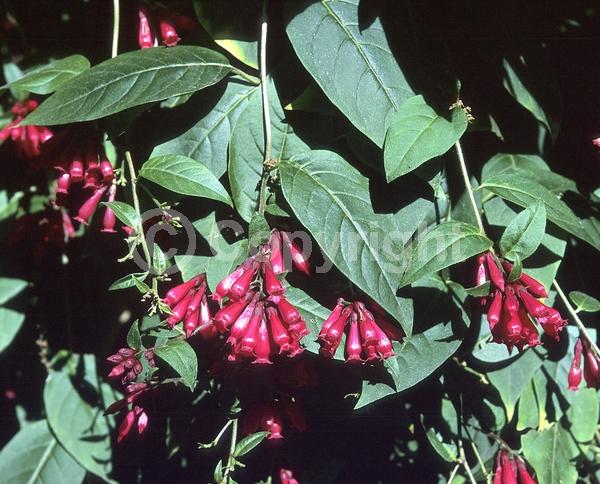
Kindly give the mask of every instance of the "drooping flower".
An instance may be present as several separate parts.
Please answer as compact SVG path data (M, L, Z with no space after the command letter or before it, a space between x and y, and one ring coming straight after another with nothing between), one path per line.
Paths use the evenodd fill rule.
M15 145L19 155L29 158L35 158L40 156L42 144L52 138L53 133L49 128L40 126L19 126L19 124L27 115L38 107L38 102L32 98L23 102L16 101L11 110L14 119L0 131L0 143L10 138Z
M540 344L539 333L534 321L538 323L546 334L558 340L561 331L566 323L558 311L542 303L538 298L548 297L543 285L538 281L524 272L513 282L508 282L508 277L513 267L511 263L498 257L490 252L486 252L477 258L477 264L476 278L477 282L490 280L492 285L492 292L481 300L487 308L487 317L492 337L494 342L506 344L510 351L515 346L520 352L526 347L532 347Z
M582 379L585 379L587 387L596 388L600 388L600 360L594 352L588 341L579 336L575 344L573 358L568 375L568 388L574 391L578 390ZM582 359L583 361L583 369L582 366Z
M148 10L141 4L138 9L138 17L139 21L138 28L138 43L140 48L143 49L154 47L156 43L156 37L153 31L150 20Z
M288 232L273 230L270 235L269 246L271 248L270 259L275 274L279 274L291 270L288 263L291 261L293 267L310 276L310 268L308 260L303 251L291 238Z
M331 314L324 322L317 339L321 346L321 355L332 358L341 343L344 334L346 335L345 350L345 357L347 362L355 362L381 360L394 355L391 339L401 340L403 334L391 324L381 317L376 318L366 307L363 302L357 301L350 303L340 298Z
M179 36L175 27L173 19L169 13L169 12L162 10L159 14L159 21L161 36L163 40L163 44L168 47L172 47L178 44L181 39Z
M306 421L302 410L299 403L295 398L288 396L281 396L277 398L274 398L252 403L242 414L242 434L247 435L260 430L269 432L267 439L273 440L278 439L283 439L289 430L300 432L306 431L307 427Z
M294 476L293 472L291 470L283 468L279 468L279 476L281 483L282 484L299 484L299 482Z
M496 465L494 475L493 484L535 484L535 481L528 471L523 460L519 457L514 457L504 450L501 450L496 457Z

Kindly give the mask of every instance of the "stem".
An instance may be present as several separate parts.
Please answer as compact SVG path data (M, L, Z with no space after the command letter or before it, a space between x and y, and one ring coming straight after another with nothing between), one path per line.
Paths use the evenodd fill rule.
M234 454L237 441L238 425L238 418L232 420L232 427L231 440L228 459L227 464L225 470L224 481L228 484L231 480L229 476L231 472L235 466L233 454Z
M451 484L460 466L460 464L456 464L451 473L448 480L448 484Z
M568 299L561 288L556 280L554 280L553 285L568 311L571 315L580 332L581 335L587 340L596 356L600 358L600 349L587 331L587 330L577 313L570 303Z
M266 207L266 186L267 182L272 149L272 138L270 112L270 107L268 93L266 56L267 46L267 32L268 28L267 15L267 0L263 0L263 5L261 27L260 54L260 75L261 91L263 114L263 119L265 138L263 169L260 187L258 212L263 215Z
M456 149L460 167L464 182L467 193L468 193L471 204L478 226L482 235L485 235L485 231L481 217L475 198L468 173L465 160L460 141L458 141L454 144Z
M125 153L125 156L128 166L130 174L131 188L132 196L135 210L138 216L138 226L134 228L141 237L141 242L144 254L149 268L151 264L151 256L143 230L142 219L139 201L137 193L137 179L131 153L128 149Z
M481 457L476 447L472 441L470 441L471 447L475 454L479 464L483 472L486 477L487 478L489 474Z
M255 85L259 85L260 84L260 80L256 78L256 77L249 74L248 74L240 69L236 68L232 68L232 72L237 75L241 77L245 80Z
M119 30L120 22L120 5L119 0L113 0L113 30L112 43L111 58L117 57L118 51Z
M472 473L469 465L466 459L466 458L463 447L462 446L462 441L459 441L460 460L472 484L477 484L475 479Z

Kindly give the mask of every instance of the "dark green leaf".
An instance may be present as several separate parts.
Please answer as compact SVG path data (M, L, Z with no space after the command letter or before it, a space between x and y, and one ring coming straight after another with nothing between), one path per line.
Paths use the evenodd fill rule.
M267 221L264 216L257 212L252 216L249 226L249 243L250 247L257 247L262 244L267 242L269 238L270 232L270 227Z
M325 254L332 260L336 267L359 287L372 297L399 322L408 335L412 332L412 307L410 302L396 297L397 281L404 267L403 249L399 234L392 216L375 214L371 204L367 179L336 153L325 151L313 151L289 161L282 161L279 166L283 193L298 219L311 233Z
M138 289L140 293L145 295L146 294L150 292L150 288L145 282L134 275L133 274L132 278L134 286Z
M116 217L124 224L132 228L137 229L140 221L140 218L134 208L126 203L122 202L115 201L103 203L114 211Z
M5 308L0 308L0 352L4 351L11 343L20 329L25 319L25 314Z
M21 292L27 285L27 281L19 279L11 278L0 277L0 304L4 304L11 299Z
M521 275L523 267L522 266L522 262L520 257L517 252L514 258L514 261L513 266L508 276L507 282L512 283L518 280Z
M50 432L46 420L40 420L25 426L7 443L0 453L0 474L4 484L42 484L46 483L59 484L78 484L82 482L86 471L61 447L56 439Z
M462 222L450 221L438 225L415 240L409 249L411 253L410 264L400 280L399 285L406 286L426 275L434 273L468 258L486 251L492 246L492 242L480 232L477 227Z
M501 238L499 244L503 256L510 260L515 260L518 255L522 261L534 253L542 241L545 232L546 222L546 211L543 203L540 201L524 210L508 225Z
M124 289L136 286L135 279L142 281L148 276L148 272L144 272L142 273L135 273L129 274L120 278L112 284L108 289L110 291Z
M518 404L518 420L515 428L520 431L528 428L537 429L539 422L539 412L538 403L536 399L535 389L533 381L532 381L524 387Z
M577 306L577 311L590 312L596 312L600 311L600 303L597 299L582 292L578 291L573 291L569 293L569 297L573 303Z
M171 340L164 346L155 348L155 354L169 365L174 370L180 375L183 384L193 390L196 384L197 380L198 363L196 353L188 343L182 340Z
M154 243L152 250L152 265L155 273L159 275L164 273L167 268L167 259L164 253L158 244Z
M202 47L192 46L179 46L167 49L162 47L129 52L103 62L82 73L65 84L26 118L22 124L37 125L52 125L94 120L137 106L193 92L216 83L220 80L232 69L227 60L222 54Z
M443 441L441 435L432 428L428 428L425 426L423 416L421 416L421 423L426 434L426 436L429 442L438 455L447 462L457 462L457 450L456 445L452 444L448 444Z
M247 106L240 115L233 131L229 151L229 167L228 176L236 209L240 215L246 222L250 221L257 207L260 180L262 175L264 155L264 135L261 92L256 89L248 98ZM281 106L274 83L270 80L268 85L272 133L272 152L271 157L277 161L290 158L294 155L305 151L309 149L294 133L291 127L285 120L285 114Z
M83 56L79 55L73 55L68 57L54 61L49 64L26 73L19 79L9 84L10 87L24 90L33 93L43 95L49 94L55 91L59 88L66 82L88 69L90 65L89 61Z
M593 439L595 434L599 416L599 403L597 390L594 388L586 388L578 390L573 398L570 406L565 415L561 424L568 425L569 433L576 443L589 443Z
M270 433L265 431L261 431L249 435L240 440L236 445L233 455L235 458L240 457L248 453L262 442Z
M405 100L394 115L386 135L384 157L386 176L388 183L401 176L412 171L432 158L442 155L447 152L462 135L467 127L467 119L461 108L455 108L452 113L452 118L449 122L429 107L421 95Z
M473 297L483 297L488 295L490 291L491 286L491 282L490 281L486 281L486 282L478 286L476 286L471 288L467 288L464 290L468 293L467 294Z
M577 450L572 447L568 434L561 425L556 424L542 432L530 431L522 437L521 442L524 455L527 461L535 471L538 484L575 484L578 475L577 470L570 460L577 454Z
M211 110L186 131L170 140L156 146L152 152L151 157L174 154L187 156L207 166L216 177L220 178L227 169L227 152L230 139L235 125L241 112L245 110L249 99L259 88L258 86L242 82L237 78L230 78L225 91ZM197 120L197 110L202 107L202 103L206 104L207 100L203 98L196 100L197 95L190 102L191 107L197 108L194 112Z
M218 180L207 167L188 157L177 155L166 155L153 158L144 163L139 173L140 177L145 178L167 189L180 194L217 200L232 206L231 200L227 192Z
M334 1L324 0L314 2L310 0L287 1L287 33L298 57L328 97L348 118L356 127L381 147L393 114L398 110L401 104L413 94L389 47L380 19L374 16L368 23L359 23L359 0Z
M142 348L142 344L139 326L138 321L134 321L130 328L130 329L127 335L127 343L130 348L138 350Z

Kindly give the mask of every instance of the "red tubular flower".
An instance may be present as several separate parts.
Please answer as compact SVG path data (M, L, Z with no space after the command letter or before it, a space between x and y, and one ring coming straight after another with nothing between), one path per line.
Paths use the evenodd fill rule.
M69 168L69 174L70 172L72 182L77 183L84 181L84 169L83 162L79 159L76 158L71 161Z
M231 273L218 283L212 296L213 300L217 301L217 302L228 295L231 288L236 281L244 272L249 264L247 260L247 262L239 266Z
M244 336L236 347L234 347L234 353L244 357L252 357L255 353L255 348L257 344L259 335L259 327L264 315L264 309L262 304L257 304L247 326Z
M317 339L323 341L325 340L325 336L330 326L339 318L342 311L344 307L344 302L342 298L339 298L336 305L334 309L327 318L324 322L321 329Z
M284 468L280 468L279 473L279 477L281 481L281 484L299 484L299 481L295 479L292 471Z
M236 301L232 301L218 311L213 320L219 332L224 333L238 318L242 313L254 295L248 292L244 298Z
M575 391L579 389L581 382L583 374L582 373L581 364L583 348L583 344L581 338L578 338L576 342L574 350L574 354L568 376L568 386L569 390Z
M283 321L290 325L297 323L302 319L302 317L298 310L284 297L281 297L277 303L279 311L282 317Z
M190 312L189 310L184 319L184 329L186 333L187 338L191 337L194 332L199 326L199 309L195 309L197 310Z
M280 349L279 353L281 354L290 350L290 337L280 318L277 310L272 307L267 307L266 312L273 341Z
M164 11L159 12L159 22L161 35L164 44L168 47L172 47L178 44L181 39L180 38L176 30L172 19L170 15Z
M348 334L346 338L345 350L346 362L360 362L361 360L362 347L360 337L356 313L352 313L349 328Z
M293 265L299 270L303 272L307 275L310 275L310 268L308 260L305 256L303 251L291 240L287 232L281 232L282 241L284 242L288 250L289 250Z
M501 313L502 307L502 293L498 290L496 290L487 314L487 319L489 323L491 332L493 331L495 326L500 320Z
M172 307L180 301L188 294L188 292L199 284L204 280L204 275L198 275L188 281L178 285L170 289L167 293L163 300L169 307Z
M116 216L114 212L111 208L107 206L104 214L103 221L103 225L102 232L112 233L116 232L114 228L116 224ZM110 187L108 193L108 201L113 202L115 198L116 192L116 185L112 184Z
M227 342L234 346L238 343L238 342L244 335L246 331L251 318L254 313L255 308L258 300L258 294L255 294L249 304L245 307L243 311L240 315L235 321L231 327L229 337Z
M563 319L562 318L559 312L553 308L548 307L544 316L538 318L538 321L541 325L545 333L552 337L558 341L560 333L568 321Z
M68 194L68 190L71 184L71 178L70 173L66 172L62 174L61 174L57 180L56 193Z
M138 434L140 435L144 432L147 427L148 423L148 416L146 412L141 408L140 407L136 407L136 414L138 414L138 423L137 421L138 429Z
M269 259L273 269L274 273L278 275L285 272L282 249L282 240L280 232L275 229L271 234L269 240L268 245L270 249L270 257Z
M331 353L333 354L339 345L344 332L345 327L348 320L352 311L351 306L346 306L342 311L340 315L337 320L330 325L323 339L327 346L332 350Z
M516 461L518 472L519 484L536 484L536 482L533 478L529 473L523 461L519 458L517 458Z
M596 388L600 388L600 371L598 359L592 350L589 344L586 340L583 340L584 368L583 375L585 380L588 387Z
M257 270L257 265L253 263L250 266L244 269L238 279L234 282L229 291L228 295L231 299L236 300L241 298L247 293L254 278Z
M87 225L91 217L96 209L106 190L107 186L102 186L97 189L94 192L82 205L79 210L75 220Z
M539 301L534 297L526 290L521 290L517 293L519 298L528 311L533 317L538 318L546 315L550 308L545 305Z
M147 9L144 6L140 5L138 12L139 21L138 32L138 43L140 48L142 49L154 47L155 43L155 36L152 30Z
M102 177L103 182L106 183L110 183L114 178L114 173L113 168L110 162L106 159L102 159L100 163L100 170Z
M251 363L256 364L272 364L269 358L271 351L271 347L269 333L265 319L263 314L260 321L257 333L257 341L254 352L256 356L255 360Z
M63 231L66 237L69 238L74 238L75 236L75 230L70 216L66 210L61 210L62 216L62 221Z
M122 442L127 435L128 435L134 424L136 419L136 413L132 408L126 415L124 419L121 423L119 427L117 439L117 443Z
M502 484L517 484L517 479L515 469L513 465L512 459L510 459L508 453L501 451L502 480Z
M188 307L194 295L194 291L190 290L172 309L172 314L168 317L167 322L169 328L173 328L176 324L182 321L186 315Z
M539 298L545 298L548 296L544 285L532 277L522 272L519 281L535 296ZM509 267L512 269L512 266Z
M505 281L504 276L502 272L498 266L496 262L495 257L491 252L486 252L485 254L487 266L489 274L491 281L500 291L504 292L505 286Z
M205 293L206 287L204 280L196 289L194 293L193 297L188 306L187 310L187 314L198 311L199 313L199 308Z
M264 277L264 281L265 289L267 293L273 296L278 296L282 295L285 291L283 285L277 278L273 270L272 266L270 262L265 262L262 266Z

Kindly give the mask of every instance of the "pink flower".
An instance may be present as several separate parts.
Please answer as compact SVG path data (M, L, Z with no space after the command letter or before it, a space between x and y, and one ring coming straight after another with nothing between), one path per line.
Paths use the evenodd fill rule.
M106 190L107 186L101 186L95 190L91 196L83 203L78 212L78 214L75 218L75 220L87 225L91 217L96 209Z
M159 22L161 35L164 44L168 47L172 47L178 44L181 39L180 38L176 30L172 19L170 15L166 11L161 11L159 15Z
M144 6L140 5L138 12L139 21L138 30L138 43L140 48L142 49L154 47L155 43L155 36L152 30L147 9Z

